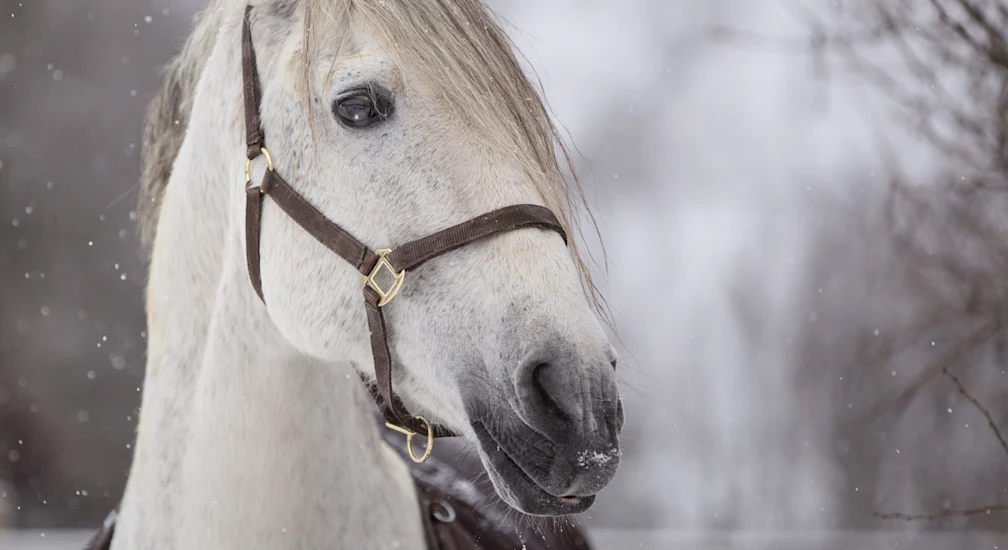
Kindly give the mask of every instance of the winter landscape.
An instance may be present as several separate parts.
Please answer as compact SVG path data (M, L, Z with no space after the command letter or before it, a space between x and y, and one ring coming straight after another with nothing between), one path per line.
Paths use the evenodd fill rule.
M1008 36L1008 4L1003 0L882 0L872 3L843 0L491 0L577 150L577 167L598 220L600 241L587 223L584 238L614 317L626 416L620 472L580 520L601 548L813 549L1008 548L1008 291L1003 273L1008 267ZM147 337L143 307L146 264L137 236L138 149L143 112L160 83L162 65L180 48L204 0L3 0L0 21L0 549L77 549L120 498L132 457Z

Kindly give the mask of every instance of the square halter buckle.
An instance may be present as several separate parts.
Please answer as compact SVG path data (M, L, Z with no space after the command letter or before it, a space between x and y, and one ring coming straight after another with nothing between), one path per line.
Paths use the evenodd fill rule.
M377 306L382 307L389 303L399 292L405 279L405 269L397 273L392 265L387 259L387 255L393 251L390 249L382 249L374 252L379 258L379 260L369 275L363 277L363 286L369 287L377 293L380 298ZM387 290L382 288L377 279L383 270L391 274L394 278L392 285Z

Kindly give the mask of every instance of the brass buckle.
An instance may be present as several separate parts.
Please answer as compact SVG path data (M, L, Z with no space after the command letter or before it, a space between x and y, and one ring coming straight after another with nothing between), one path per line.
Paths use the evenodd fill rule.
M381 298L377 306L382 307L390 302L397 295L401 288L404 281L405 274L405 270L396 273L393 267L386 257L393 250L389 249L382 249L375 252L379 257L379 260L369 275L363 278L363 286L372 288ZM383 268L389 272L394 276L395 280L391 287L387 290L383 289L377 281L377 277L381 272Z
M418 433L410 429L396 425L390 422L386 422L387 427L402 434L406 435L406 440L408 452L411 459L416 463L423 463L431 456L434 442L433 429L430 423L422 416L416 416L415 418L423 423L427 429L427 444L423 455L419 457L414 453L412 442L413 438Z
M245 167L245 172L246 184L248 188L252 188L251 166L254 159L247 159ZM268 171L274 171L273 159L269 151L264 147L260 148L261 152L266 158Z

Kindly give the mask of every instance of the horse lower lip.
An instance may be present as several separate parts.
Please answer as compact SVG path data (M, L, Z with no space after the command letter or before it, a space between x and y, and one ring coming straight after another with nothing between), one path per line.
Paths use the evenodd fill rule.
M492 443L494 448L505 457L507 461L514 466L514 470L519 476L545 494L548 495L560 503L567 506L576 506L582 503L584 499L593 497L595 495L585 495L579 496L570 494L562 496L551 494L542 487L538 482L519 466L508 452L503 449L501 445L491 433L483 426L483 431L489 440L485 443ZM485 446L490 448L490 445Z
M508 503L527 513L534 515L551 516L582 512L591 506L595 498L593 495L576 496L571 494L560 496L551 494L543 489L537 482L518 466L510 456L502 450L500 454L504 460L503 470L499 469L495 460L491 459L485 463L489 475L512 487L529 486L531 490L521 491L526 495L521 499L530 504L534 509L525 508L521 502L514 502Z

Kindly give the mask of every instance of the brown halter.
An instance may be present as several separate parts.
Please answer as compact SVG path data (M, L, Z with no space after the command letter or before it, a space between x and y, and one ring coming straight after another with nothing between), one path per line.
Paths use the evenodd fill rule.
M322 244L352 265L362 274L364 300L370 332L376 380L372 393L384 416L388 427L406 435L411 459L421 463L431 455L434 437L448 437L457 435L447 427L429 423L425 418L411 414L392 390L392 363L382 309L394 299L402 286L407 272L436 257L486 237L523 228L535 227L555 231L566 240L564 229L553 213L543 206L524 204L501 208L395 248L373 251L326 217L303 198L275 172L272 157L265 147L265 138L259 114L261 91L250 27L251 6L247 6L243 26L243 83L247 150L246 177L246 237L248 269L251 283L259 297L264 300L260 272L260 224L264 200L267 195L294 221ZM267 159L267 169L261 183L253 186L250 172L252 161L262 155ZM429 438L424 454L420 457L413 453L412 438L419 433ZM394 276L394 282L387 290L381 287L376 279L384 270Z

